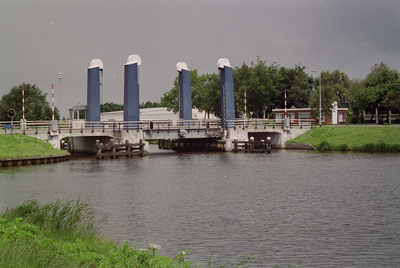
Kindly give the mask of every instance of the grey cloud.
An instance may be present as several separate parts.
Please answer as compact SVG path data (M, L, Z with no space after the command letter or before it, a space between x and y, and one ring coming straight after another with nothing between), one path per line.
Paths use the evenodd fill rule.
M63 72L61 90L63 110L86 101L86 72L91 60L99 57L104 62L103 101L123 103L123 67L129 54L139 54L143 60L140 69L140 101L158 101L163 93L171 89L176 76L175 63L185 61L191 69L198 69L200 73L217 72L217 60L226 56L233 66L239 66L244 62L249 63L259 56L263 60L291 67L300 62L308 67L306 71L317 70L342 70L351 77L365 77L373 64L384 60L392 68L400 69L399 1L380 1L290 0L221 0L187 1L169 0L129 1L52 1L48 0L28 1L12 1L0 0L0 48L2 52L0 59L0 93L5 95L12 87L24 82L36 84L47 93L53 83L59 92L58 72Z

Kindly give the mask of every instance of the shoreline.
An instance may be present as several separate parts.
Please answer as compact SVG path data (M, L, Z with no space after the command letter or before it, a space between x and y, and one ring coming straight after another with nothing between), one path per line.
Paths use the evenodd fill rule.
M46 156L29 157L23 158L8 158L0 159L0 167L21 166L25 165L44 164L55 163L70 160L71 154L66 154L68 155L58 155L52 156L54 155Z

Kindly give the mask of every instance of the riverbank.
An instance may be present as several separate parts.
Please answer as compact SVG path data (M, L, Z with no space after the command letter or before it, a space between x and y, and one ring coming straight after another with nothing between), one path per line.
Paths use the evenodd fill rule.
M45 157L49 156L51 160L52 159L57 156L65 156L70 154L66 151L55 149L50 143L28 136L20 134L13 134L11 135L0 135L0 159L21 159L28 158Z
M340 127L326 126L315 127L304 134L292 140L290 140L286 143L308 143L321 150L358 151L400 152L400 127L384 126L377 127L365 126L342 126Z
M31 200L11 209L7 208L6 212L0 216L0 267L131 267L204 267L200 265L195 265L185 260L185 255L190 250L184 250L172 259L164 256L157 255L161 249L160 245L148 244L148 249L135 249L127 242L121 245L102 236L99 232L98 225L95 221L95 215L88 205L78 201L58 200L40 207L37 201ZM238 266L251 263L251 255ZM211 260L207 267L213 267ZM100 222L106 220L105 215Z

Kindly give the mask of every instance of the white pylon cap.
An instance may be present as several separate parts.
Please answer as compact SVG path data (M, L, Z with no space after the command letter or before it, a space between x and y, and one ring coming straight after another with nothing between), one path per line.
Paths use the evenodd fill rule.
M217 66L218 64L218 68L224 68L224 66L231 67L230 64L229 60L226 58L220 58L218 61Z
M181 69L188 70L187 64L184 62L178 62L176 65L176 70L179 72L183 70Z
M132 55L131 55L128 57L126 65L129 65L137 63L137 65L141 65L141 59L139 55L135 54L134 54Z
M95 59L93 60L92 60L90 64L89 69L94 68L100 67L99 68L99 69L103 69L103 62L99 59Z

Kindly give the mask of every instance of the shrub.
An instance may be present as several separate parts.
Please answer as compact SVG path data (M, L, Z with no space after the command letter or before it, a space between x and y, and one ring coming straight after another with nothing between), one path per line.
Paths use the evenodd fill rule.
M338 150L343 151L347 151L349 148L350 147L346 144L341 144L338 146Z
M390 150L396 152L400 152L400 144L395 144L390 146Z
M371 143L367 143L362 146L362 151L373 151L375 148L375 146L373 142L369 142Z
M317 149L320 151L326 151L331 150L331 146L329 142L324 140L325 141L323 141L318 145Z

